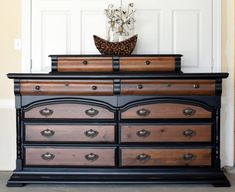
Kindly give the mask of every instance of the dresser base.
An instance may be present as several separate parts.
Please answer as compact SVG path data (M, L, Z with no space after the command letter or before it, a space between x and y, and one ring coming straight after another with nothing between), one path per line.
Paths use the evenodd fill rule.
M86 172L69 172L65 173L59 172L16 172L16 170L8 181L7 186L10 187L21 187L27 184L74 184L200 184L211 184L215 187L230 187L230 182L226 177L223 172L189 172L191 173L175 172L159 173L153 172L141 173L137 172L133 173L129 172L121 173L114 172L110 173L100 173L94 172L90 173Z

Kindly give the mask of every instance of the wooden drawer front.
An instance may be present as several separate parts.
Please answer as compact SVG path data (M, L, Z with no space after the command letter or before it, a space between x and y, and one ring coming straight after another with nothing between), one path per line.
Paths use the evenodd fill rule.
M20 83L20 94L23 95L113 95L113 81L111 80L67 80L69 81L63 80L22 80Z
M132 71L133 72L144 72L148 71L163 72L175 71L176 65L175 57L121 57L120 60L120 71L124 71L128 72Z
M121 142L210 142L211 140L211 125L125 125L121 126Z
M123 148L125 149L121 149L121 166L210 166L211 164L211 149L145 149L139 149Z
M113 148L75 148L43 147L27 147L25 151L26 151L25 163L29 166L37 166L35 165L42 166L77 166L114 166L115 164L115 149Z
M40 106L33 108L28 111L25 112L25 118L41 118L50 119L54 118L75 119L114 119L114 113L105 108L100 107L91 105L81 104L64 104L60 103L62 104L55 104Z
M112 72L113 68L113 67L112 57L59 57L57 63L58 72Z
M121 94L124 95L131 95L135 94L140 95L156 95L154 94L161 95L215 95L215 81L213 80L122 80L121 83Z
M114 125L104 125L100 126L96 125L26 125L25 128L25 140L28 141L54 142L58 141L63 142L114 142Z
M163 119L176 118L183 118L187 119L196 118L211 118L212 115L210 111L205 110L204 108L192 105L183 104L165 103L159 103L157 104L150 104L133 107L121 113L121 118L124 119L152 119L159 118Z

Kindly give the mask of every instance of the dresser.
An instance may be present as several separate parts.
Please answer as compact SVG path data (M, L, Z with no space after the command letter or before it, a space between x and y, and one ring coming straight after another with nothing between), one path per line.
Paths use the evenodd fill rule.
M210 184L223 187L230 185L220 166L220 116L222 85L222 79L227 78L228 73L182 73L181 68L181 55L134 55L126 57L93 55L51 55L52 67L51 72L47 74L15 73L8 74L8 78L14 79L14 87L16 111L17 153L16 167L6 186L21 186L31 183L122 184L156 184L160 183L179 184Z

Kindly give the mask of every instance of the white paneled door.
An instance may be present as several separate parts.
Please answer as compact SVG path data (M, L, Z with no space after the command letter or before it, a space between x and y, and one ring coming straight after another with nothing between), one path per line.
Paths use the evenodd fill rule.
M137 21L135 31L138 35L138 41L135 53L143 54L148 53L153 54L164 53L168 54L175 53L184 55L182 62L183 62L183 72L208 72L212 71L213 65L213 21L213 0L123 0L123 6L130 2L134 2L137 10L135 17ZM93 41L93 34L106 38L106 19L104 13L104 9L111 3L119 5L119 0L32 0L32 72L45 72L50 71L50 60L47 55L54 54L98 54Z

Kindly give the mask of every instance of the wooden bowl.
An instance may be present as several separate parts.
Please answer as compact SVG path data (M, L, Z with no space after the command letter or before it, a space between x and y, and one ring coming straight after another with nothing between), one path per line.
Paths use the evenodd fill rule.
M133 36L132 37L121 42L110 42L99 37L95 35L94 36L94 40L96 47L99 51L101 54L106 55L118 55L122 56L126 55L130 55L133 51L136 45L137 41L137 35Z

